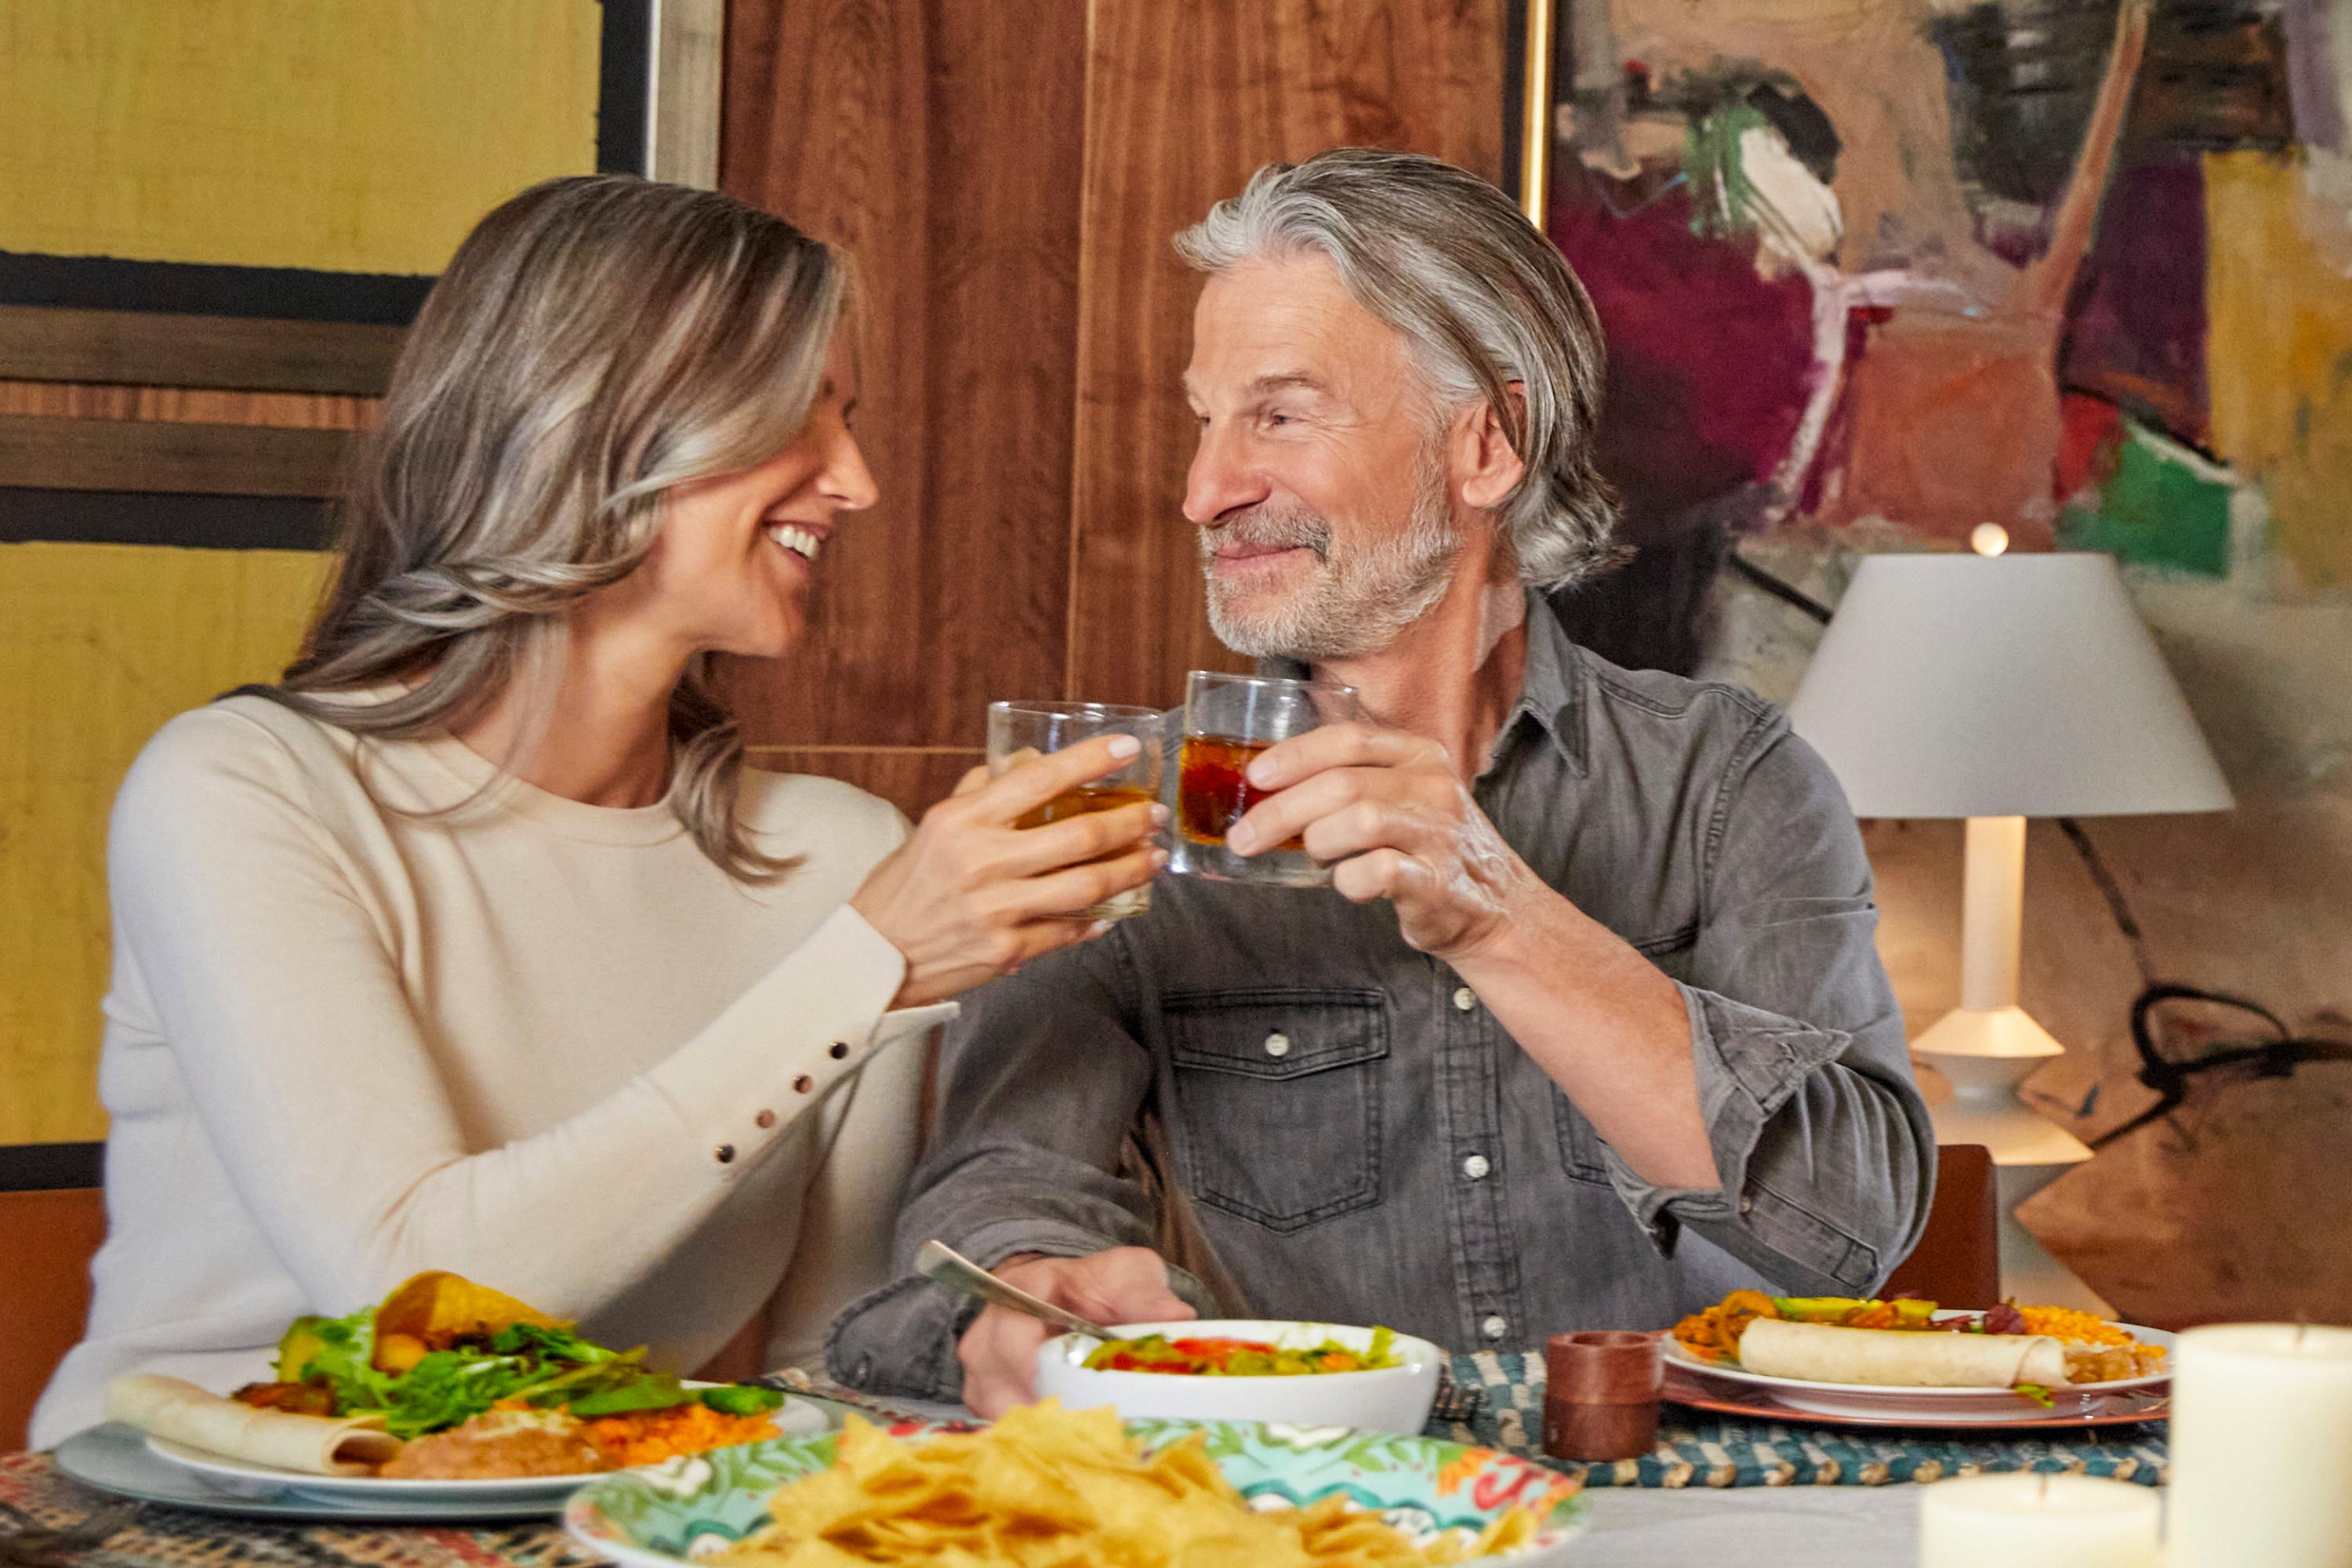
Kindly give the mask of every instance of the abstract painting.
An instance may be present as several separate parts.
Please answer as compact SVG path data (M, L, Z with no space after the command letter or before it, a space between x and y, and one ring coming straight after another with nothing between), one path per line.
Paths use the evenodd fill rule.
M1861 552L1959 548L1980 523L2000 523L2017 550L2091 549L2116 555L2241 797L2227 816L2036 826L2028 942L2027 999L2076 1050L2034 1082L2036 1102L2092 1142L2148 1105L2127 1029L2132 996L2158 979L2251 998L2300 1035L2352 1039L2352 8L2312 0L1560 0L1548 228L1591 291L1610 341L1603 465L1622 491L1633 566L1561 602L1577 635L1621 661L1729 678L1785 700L1829 606ZM2352 1222L2315 1225L2287 1194L2352 1175L2340 1125L2352 1102L2352 1071L2321 1063L2278 1085L2202 1085L2230 1138L2199 1140L2195 1102L2037 1196L2027 1221L2116 1302L2152 1321L2296 1309L2336 1317L2352 1280ZM1948 1007L1958 856L1944 825L1869 824L1892 970L1915 1015ZM2174 1013L2176 1045L2230 1037L2249 1015Z

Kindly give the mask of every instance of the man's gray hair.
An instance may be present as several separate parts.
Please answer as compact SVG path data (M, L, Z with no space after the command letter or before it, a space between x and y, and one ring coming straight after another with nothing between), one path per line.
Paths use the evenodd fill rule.
M1446 413L1482 401L1496 410L1527 475L1497 510L1526 582L1550 588L1577 583L1614 563L1614 497L1592 461L1604 367L1603 340L1590 299L1559 251L1499 190L1460 168L1417 154L1351 148L1326 152L1297 164L1268 163L1245 186L1174 239L1178 253L1194 268L1212 273L1312 249L1328 258L1354 300L1408 340L1416 366ZM1524 388L1524 416L1508 391L1512 383Z

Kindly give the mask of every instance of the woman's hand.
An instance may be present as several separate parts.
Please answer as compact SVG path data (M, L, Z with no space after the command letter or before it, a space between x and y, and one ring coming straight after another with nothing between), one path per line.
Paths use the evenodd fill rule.
M1167 813L1159 804L1139 804L1021 830L1014 822L1072 789L1126 765L1140 750L1134 736L1110 735L1092 739L1017 767L991 781L984 767L968 773L953 795L926 813L912 836L873 870L849 903L906 958L907 973L894 1008L934 1003L1017 968L1032 958L1100 933L1108 925L1069 915L1150 880L1169 860L1150 837Z

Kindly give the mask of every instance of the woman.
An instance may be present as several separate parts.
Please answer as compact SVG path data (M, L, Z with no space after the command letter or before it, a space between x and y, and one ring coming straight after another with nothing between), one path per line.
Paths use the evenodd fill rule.
M34 1419L41 1447L99 1419L106 1382L133 1368L174 1373L222 1392L258 1375L290 1318L352 1310L420 1268L464 1273L687 1371L765 1321L764 1363L808 1358L834 1308L878 1279L914 1128L920 1037L951 994L1094 930L1054 916L1145 881L1160 865L1150 806L1015 832L1022 814L1121 761L1120 743L1098 740L990 782L977 771L913 833L888 805L836 782L753 772L706 668L713 653L779 658L801 640L811 577L844 519L877 498L847 420L856 397L843 261L783 222L715 194L604 175L541 184L491 213L461 247L411 331L348 501L341 567L300 659L284 679L173 720L144 750L117 798L109 851L116 958L101 1060L110 1219L87 1336L60 1366Z

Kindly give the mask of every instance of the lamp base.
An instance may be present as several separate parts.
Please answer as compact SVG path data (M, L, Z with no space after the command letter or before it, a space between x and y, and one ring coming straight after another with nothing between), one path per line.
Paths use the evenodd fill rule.
M1995 1166L2001 1295L2024 1304L2070 1307L2111 1319L2112 1307L2048 1252L2015 1217L2016 1206L2066 1170L2093 1157L2088 1146L2026 1105L2016 1093L2021 1080L2064 1050L2062 1045L2018 1005L1958 1008L1914 1040L1911 1050L1929 1062L1952 1084L1952 1097L1930 1109L1939 1143L1974 1143L1987 1147Z

